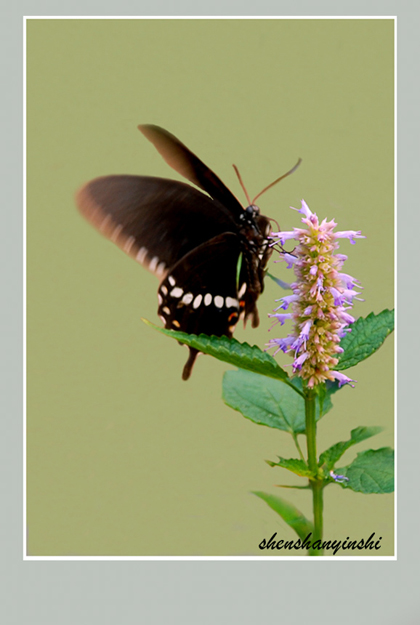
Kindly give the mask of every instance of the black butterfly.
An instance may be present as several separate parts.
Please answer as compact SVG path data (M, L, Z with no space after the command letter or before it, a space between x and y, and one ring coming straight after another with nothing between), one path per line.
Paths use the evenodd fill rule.
M217 176L181 142L166 130L154 125L142 125L138 128L153 144L169 165L208 195L182 182L148 176L114 175L97 178L87 184L78 192L76 200L81 213L104 235L159 277L161 281L158 291L159 306L158 313L167 328L190 333L231 337L239 318L250 319L253 327L258 326L259 320L256 302L264 286L264 271L272 251L269 246L270 222L253 202L245 209ZM189 347L190 355L181 375L185 381L189 377L199 350Z

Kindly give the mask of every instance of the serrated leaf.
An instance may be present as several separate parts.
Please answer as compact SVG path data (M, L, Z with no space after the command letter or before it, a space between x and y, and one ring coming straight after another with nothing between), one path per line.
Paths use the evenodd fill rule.
M365 427L361 426L351 431L351 438L346 441L342 441L337 443L326 450L320 455L319 462L319 466L325 465L325 469L329 471L334 468L335 463L339 460L344 453L348 449L353 445L361 442L383 431L383 428L379 426L369 427Z
M344 488L349 488L354 491L366 494L377 494L390 493L394 491L394 452L391 448L387 447L376 450L369 450L359 453L354 461L346 467L337 469L337 473L348 477L350 481L339 484Z
M394 329L394 311L386 309L377 315L371 313L365 318L359 318L351 327L351 331L340 341L340 345L345 351L340 355L338 364L334 368L338 371L346 369L355 365L359 362L367 358L377 350L383 343L385 339Z
M305 408L304 399L293 390L290 386L276 380L268 378L252 372L239 369L238 371L226 371L223 378L223 392L222 396L225 403L235 410L241 412L245 417L258 424L297 434L305 432ZM324 400L324 415L332 406L331 400L327 396ZM301 390L301 380L294 379L290 382L296 389ZM316 401L316 418L319 419L319 401Z
M313 532L313 525L294 505L279 497L275 496L259 491L255 491L252 493L267 503L276 513L280 515L285 522L294 530L302 541L306 538L309 533Z
M314 474L312 472L304 461L300 459L288 459L279 457L279 462L266 461L271 467L278 466L287 469L292 472L300 476L305 477L310 477Z
M164 329L157 326L148 321L143 319L145 323L154 329L182 343L193 347L201 352L208 354L220 360L241 368L283 381L290 384L288 375L277 363L271 355L263 351L257 346L251 346L247 343L241 343L234 339L230 339L224 336L220 337L212 336L201 334L199 336L182 332Z

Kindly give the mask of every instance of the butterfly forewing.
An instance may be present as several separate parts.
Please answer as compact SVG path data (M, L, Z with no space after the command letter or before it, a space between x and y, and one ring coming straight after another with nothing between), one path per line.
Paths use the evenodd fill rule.
M120 248L160 277L164 275L182 257L200 244L221 233L236 230L236 224L230 213L223 205L190 186L181 182L152 177L122 175L97 178L84 186L77 195L77 203L82 214L105 236L117 244Z
M205 191L212 197L228 208L237 220L243 211L243 207L233 194L210 168L208 167L180 141L173 135L164 129L154 125L140 125L138 129L149 139L165 160L172 168L191 182Z

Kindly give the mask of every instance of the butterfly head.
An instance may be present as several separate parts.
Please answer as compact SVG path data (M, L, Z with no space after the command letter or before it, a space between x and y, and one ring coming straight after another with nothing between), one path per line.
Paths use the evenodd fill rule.
M245 209L245 213L253 218L260 214L260 210L258 206L254 204L251 204Z
M240 216L240 219L243 224L254 226L257 218L260 214L260 210L258 206L254 204L248 205Z

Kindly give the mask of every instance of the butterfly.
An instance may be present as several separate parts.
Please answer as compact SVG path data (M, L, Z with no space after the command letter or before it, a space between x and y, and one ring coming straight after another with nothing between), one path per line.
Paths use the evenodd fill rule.
M154 125L139 125L139 129L154 146L170 166L202 191L183 182L150 176L113 175L96 178L84 185L76 195L76 202L82 215L105 236L157 276L160 280L158 291L158 313L166 328L196 335L201 334L231 337L240 318L251 320L252 327L258 327L259 319L256 302L264 287L265 270L272 251L269 238L271 231L270 220L261 214L254 202L263 192L294 171L299 164L266 188L251 202L237 170L234 166L249 203L245 209L219 178L175 136L162 128ZM199 351L189 346L189 356L182 373L182 379L188 380Z

